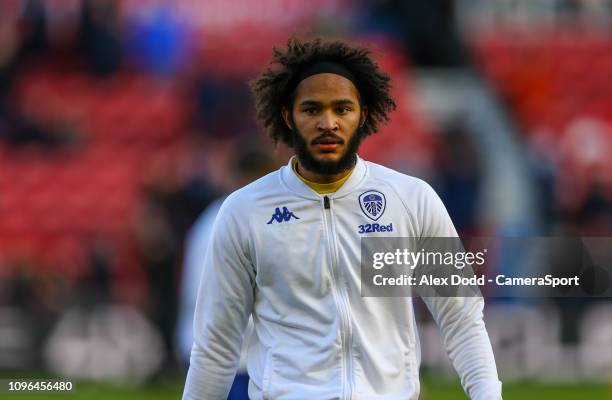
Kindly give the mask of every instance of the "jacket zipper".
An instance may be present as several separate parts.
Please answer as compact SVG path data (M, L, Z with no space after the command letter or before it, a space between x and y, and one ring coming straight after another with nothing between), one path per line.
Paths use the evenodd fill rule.
M328 196L324 196L323 199L324 210L328 212L329 220L326 217L329 240L329 249L332 261L332 271L333 283L336 293L337 305L341 319L341 332L343 364L344 375L343 380L343 399L351 399L352 395L352 361L351 340L352 332L349 314L349 306L348 297L345 287L341 281L341 273L338 266L337 245L330 200ZM328 213L324 212L324 216Z

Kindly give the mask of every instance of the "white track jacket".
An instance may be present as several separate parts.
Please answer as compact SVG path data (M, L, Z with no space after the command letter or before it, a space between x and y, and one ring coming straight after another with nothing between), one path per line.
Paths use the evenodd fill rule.
M193 346L183 399L226 399L238 366L244 330L252 314L255 330L248 340L247 370L250 378L249 395L250 399L418 399L420 353L411 297L362 297L360 277L360 239L366 236L391 237L449 237L457 234L442 202L429 185L420 180L359 158L352 175L335 194L319 195L300 180L292 169L291 163L231 194L224 203L214 224L196 305ZM447 352L470 399L501 400L501 383L498 379L493 353L483 320L483 299L478 297L430 298L424 300L441 330ZM370 210L359 196L369 193L384 197L384 209ZM377 214L377 223L391 228L364 234L359 226L373 222L372 214Z

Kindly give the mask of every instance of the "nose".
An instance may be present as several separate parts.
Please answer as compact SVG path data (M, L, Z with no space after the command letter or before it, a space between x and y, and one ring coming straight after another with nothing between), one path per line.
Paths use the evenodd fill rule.
M317 124L317 129L321 131L336 131L338 128L338 124L336 119L331 111L326 111L321 113L319 120Z

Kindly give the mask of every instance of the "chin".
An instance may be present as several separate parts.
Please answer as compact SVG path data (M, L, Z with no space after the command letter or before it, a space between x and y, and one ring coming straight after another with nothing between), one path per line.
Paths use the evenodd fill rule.
M311 151L311 155L313 155L315 159L319 161L320 162L334 162L338 161L343 157L345 153L345 149L343 148L341 149L336 149L336 151L332 152L325 152L327 153L315 151L317 152L315 152Z
M342 158L342 154L332 153L329 153L325 154L321 154L317 156L316 155L316 159L319 163L328 164L332 164L337 162Z

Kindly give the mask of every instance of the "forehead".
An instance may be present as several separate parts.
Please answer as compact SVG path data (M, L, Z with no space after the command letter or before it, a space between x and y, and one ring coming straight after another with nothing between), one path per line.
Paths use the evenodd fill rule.
M295 97L295 104L299 104L303 100L327 101L332 101L338 99L348 99L358 103L358 93L354 84L348 79L339 75L331 73L321 73L309 77L301 81L296 88Z

